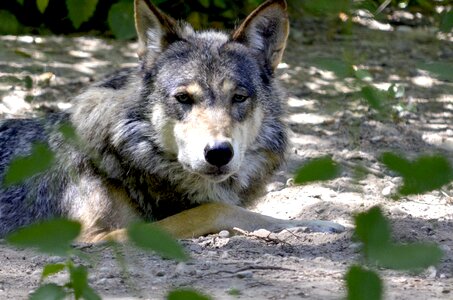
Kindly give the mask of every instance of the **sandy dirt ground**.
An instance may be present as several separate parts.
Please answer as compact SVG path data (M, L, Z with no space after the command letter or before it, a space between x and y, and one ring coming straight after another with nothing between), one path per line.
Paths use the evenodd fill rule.
M394 240L401 242L425 241L438 243L444 252L441 263L417 274L381 269L379 273L384 281L386 299L453 299L453 184L447 185L440 190L395 201L390 197L402 180L378 161L382 151L394 151L413 158L420 154L442 153L453 162L453 85L451 81L438 79L418 68L419 63L453 61L453 47L451 37L439 36L429 27L398 26L382 31L356 26L351 35L337 33L336 25L314 20L294 21L284 62L277 71L288 91L288 121L291 129L292 147L287 165L277 174L268 188L268 192L253 209L261 213L283 218L332 220L345 226L347 230L341 234L311 233L301 229L273 234L263 232L247 235L217 234L181 242L193 258L189 262L179 263L128 247L116 249L106 245L78 245L80 249L92 258L88 261L75 260L88 266L90 284L106 299L162 299L171 288L192 287L217 299L342 299L346 296L344 275L350 265L360 262L360 245L353 238L353 215L379 204L392 223ZM70 98L85 86L113 69L134 65L136 44L85 37L22 37L0 36L0 118L38 116L48 112L67 109L71 106ZM333 73L318 69L310 63L318 57L352 58L356 65L369 71L374 77L373 83L383 89L394 83L405 87L405 95L394 104L400 109L392 118L379 116L356 96L357 87L348 79L336 78ZM24 299L39 286L40 274L45 264L64 261L59 257L49 257L32 251L15 249L0 241L0 299ZM295 187L291 179L296 168L309 159L330 153L343 167L340 177L334 180ZM65 283L68 274L62 273L49 278L46 282ZM357 177L358 166L368 171ZM118 256L124 258L125 264L119 264Z

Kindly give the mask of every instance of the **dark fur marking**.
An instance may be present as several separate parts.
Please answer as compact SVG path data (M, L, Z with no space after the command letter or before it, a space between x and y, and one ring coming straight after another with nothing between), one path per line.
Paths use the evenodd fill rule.
M98 85L99 87L108 88L116 90L121 89L125 86L127 85L129 77L133 70L132 68L126 68L117 71L109 75Z

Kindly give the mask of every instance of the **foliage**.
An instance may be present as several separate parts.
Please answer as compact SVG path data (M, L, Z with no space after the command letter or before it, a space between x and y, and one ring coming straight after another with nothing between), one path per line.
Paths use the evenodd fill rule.
M382 281L378 275L374 272L366 269L360 266L351 266L348 271L345 277L347 286L348 300L378 300L382 298L383 290L383 285Z
M109 11L108 16L108 24L114 35L116 37L119 39L129 39L135 37L136 34L134 24L134 10L133 3L129 1L120 1L120 2L113 4Z
M442 252L438 246L433 244L418 243L408 244L396 244L391 241L390 225L378 207L374 207L367 211L359 214L355 218L355 233L359 240L363 243L363 247L362 251L367 264L371 266L383 267L398 270L418 271L430 266L438 263L442 257ZM347 286L349 300L374 299L383 299L382 282L377 272L360 266L351 266L348 271L345 277Z
M21 247L28 247L35 248L42 252L57 255L65 255L69 252L72 241L79 235L81 228L80 224L78 222L61 219L54 219L56 220L47 221L33 225L28 227L22 228L8 236L7 241L12 244Z
M391 241L391 233L389 224L378 207L374 207L366 212L358 214L355 218L356 229L355 230L356 235L363 244L363 253L367 262L370 264L393 269L402 270L413 270L422 269L438 263L442 257L442 253L438 246L429 244L396 244Z
M123 39L133 38L135 34L133 18L133 0L117 0L111 1L89 0L7 0L12 3L5 4L5 11L0 4L0 34L15 34L29 30L20 24L37 28L48 28L55 33L68 33L95 30L103 32L110 31L116 38ZM303 13L317 16L330 17L335 17L342 13L349 13L361 8L377 15L386 8L415 11L434 16L439 26L439 31L450 32L453 25L453 14L447 0L439 0L435 2L424 0L395 0L391 1L371 0L362 0L358 1L348 0L333 1L329 0L308 0L304 1L288 0L291 13L303 10ZM248 0L244 1L232 0L195 0L183 1L161 0L152 0L152 2L171 14L178 19L185 19L192 23L195 28L208 27L222 28L226 27L231 28L249 12L265 0ZM444 7L443 11L437 8Z
M184 261L189 258L187 254L171 236L166 232L161 229L157 226L152 224L146 223L136 223L130 225L128 229L128 236L131 241L138 247L145 250L149 250L154 251L160 255L167 258L174 259L180 261Z
M73 221L62 219L55 219L31 225L20 229L7 236L6 240L11 244L23 248L32 248L48 254L64 256L68 259L65 263L53 264L49 264L45 265L41 276L41 281L54 274L67 270L70 276L68 282L62 286L51 283L41 285L35 292L31 294L30 299L36 300L53 299L65 299L72 293L76 299L96 300L101 298L97 294L88 284L86 267L82 266L75 266L72 261L72 255L77 254L71 247L71 245L80 233L81 229L80 223Z
M210 300L211 298L196 291L191 289L178 289L170 292L167 296L167 300Z
M94 13L98 0L66 0L66 4L68 11L68 16L72 23L74 28L78 29L82 23L86 22Z
M46 144L40 143L35 143L32 147L31 154L28 156L21 156L14 158L8 167L8 169L4 177L2 184L6 187L17 184L37 174L46 170L52 166L54 159L54 154L49 148Z
M330 156L325 156L327 157L322 157L311 160L298 169L294 178L294 182L297 184L303 184L315 181L327 180L336 178L340 172L340 168L336 162L334 162Z
M67 283L62 286L51 283L41 285L30 297L30 299L38 300L45 299L66 299L70 294L74 295L75 299L82 299L95 300L100 299L99 295L88 285L88 272L86 267L82 265L76 266L73 261L73 256L78 255L84 257L70 247L71 245L79 235L81 230L81 226L79 222L62 219L55 219L31 225L20 229L6 237L6 241L12 245L23 248L33 248L47 254L63 256L68 260L64 263L48 264L44 266L41 277L41 283L48 277L64 271L69 272L69 279ZM138 247L145 250L155 252L164 257L183 261L189 258L185 251L171 236L155 226L150 224L134 223L128 229L129 239ZM209 298L193 290L175 290L169 294L168 299L209 299Z
M399 189L399 193L403 195L418 194L441 188L444 185L453 180L453 169L450 165L449 161L444 157L439 155L421 156L412 162L402 157L392 153L384 153L381 158L382 162L390 169L400 174L403 178L403 186Z
M383 283L379 276L372 268L377 267L389 268L397 270L418 271L438 263L441 259L443 254L440 248L436 244L418 243L406 244L394 243L391 238L391 227L388 220L384 217L379 207L374 207L355 216L355 235L362 243L362 252L366 263L369 267L357 266L351 266L345 276L349 300L374 299L378 300L383 298ZM383 153L381 160L386 166L403 177L403 185L400 189L400 193L405 194L421 193L437 189L453 180L453 171L447 159L441 156L421 156L412 162L404 158L391 153ZM295 183L303 183L316 180L327 180L335 178L339 173L335 162L328 156L311 160L298 170L295 179ZM313 177L305 177L304 173L314 173Z

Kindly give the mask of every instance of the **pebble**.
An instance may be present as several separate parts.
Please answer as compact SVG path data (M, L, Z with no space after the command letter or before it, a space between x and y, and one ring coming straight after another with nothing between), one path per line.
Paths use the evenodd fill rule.
M391 182L397 185L402 183L403 181L402 177L393 177L391 180Z
M177 267L176 265L175 273L178 275L196 275L197 272L193 266L189 266L188 264L181 262L182 263L178 263Z
M385 138L382 136L375 136L371 138L371 142L374 143L376 143L381 141Z
M252 234L257 237L262 238L268 238L271 234L271 232L265 229L259 229L254 231L250 234Z
M49 263L53 264L65 262L65 258L63 257L56 256L52 256L47 259L47 263Z
M219 236L222 238L229 238L230 236L230 232L227 230L223 230L219 232Z
M451 249L448 245L440 245L440 247L444 252L448 252L452 250Z
M433 266L431 266L427 268L427 278L433 279L436 278L437 272L436 268Z
M230 255L228 251L225 251L221 253L220 258L221 259L228 259Z
M252 278L253 276L253 272L248 270L247 271L243 271L236 273L236 277L241 278Z
M101 278L95 282L95 285L98 285L103 286L107 284L108 279L106 278Z
M390 185L388 186L387 186L383 189L381 193L384 197L388 197L392 195L394 190L394 185Z
M191 252L199 254L202 253L203 249L199 244L191 244L189 248Z
M156 274L157 277L161 277L165 276L165 272L163 271L160 271L156 272Z
M285 183L281 182L272 182L266 186L266 191L267 193L279 191L283 190L285 187Z

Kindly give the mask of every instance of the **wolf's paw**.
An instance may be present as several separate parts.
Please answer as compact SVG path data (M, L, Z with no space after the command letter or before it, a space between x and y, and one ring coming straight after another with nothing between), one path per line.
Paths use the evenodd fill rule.
M312 221L307 221L303 222L302 227L306 227L310 232L319 232L336 233L340 233L344 231L345 231L345 227L337 223L329 221L317 220L310 220Z
M319 220L291 220L284 223L276 224L277 226L271 231L276 232L281 231L286 229L290 231L303 229L303 231L310 232L340 233L345 231L345 227L337 223L329 221Z

